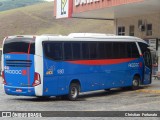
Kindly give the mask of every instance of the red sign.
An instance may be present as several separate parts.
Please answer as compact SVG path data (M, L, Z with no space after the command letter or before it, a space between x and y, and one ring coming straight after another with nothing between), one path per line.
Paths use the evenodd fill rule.
M27 71L26 70L22 70L22 75L26 75L27 73Z

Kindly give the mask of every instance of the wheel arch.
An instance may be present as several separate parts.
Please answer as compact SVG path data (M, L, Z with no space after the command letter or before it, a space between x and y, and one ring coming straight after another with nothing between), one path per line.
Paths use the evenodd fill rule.
M135 73L133 77L137 76L138 77L141 79L141 77L139 73L136 73L136 75Z
M70 81L70 85L73 83L78 84L80 88L80 92L81 90L81 83L79 79L73 79Z
M133 79L135 77L139 77L139 84L141 84L142 80L142 78L140 74L138 73L137 73L133 75Z

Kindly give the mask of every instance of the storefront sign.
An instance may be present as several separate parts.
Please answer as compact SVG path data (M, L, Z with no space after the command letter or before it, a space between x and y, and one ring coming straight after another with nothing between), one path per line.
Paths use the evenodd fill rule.
M149 43L150 47L152 47L156 52L156 50L157 46L156 48L157 44L157 39L149 39Z
M69 15L69 10L68 12L69 8L69 0L57 0L57 8L56 12L57 10L56 17L57 18L67 18Z
M83 5L88 4L95 2L99 2L104 0L75 0L75 6Z

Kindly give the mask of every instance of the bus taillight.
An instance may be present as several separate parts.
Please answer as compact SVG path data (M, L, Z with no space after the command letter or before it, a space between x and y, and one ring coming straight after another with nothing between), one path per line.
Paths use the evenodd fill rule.
M6 85L6 79L5 81L4 71L2 71L2 74L3 84Z
M40 74L35 72L34 77L34 81L32 85L32 86L36 86L40 84L41 84Z
M143 67L143 63L141 62L139 62L139 67L142 68Z

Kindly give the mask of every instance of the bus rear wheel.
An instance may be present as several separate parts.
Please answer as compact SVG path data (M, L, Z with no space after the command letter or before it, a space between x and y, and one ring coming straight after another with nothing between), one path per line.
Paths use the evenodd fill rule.
M138 76L134 76L132 83L132 90L137 90L139 87L140 78Z
M107 92L108 92L112 89L103 89Z
M78 83L71 83L69 90L68 99L72 101L74 101L78 98L80 89L80 87Z

